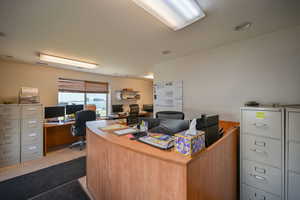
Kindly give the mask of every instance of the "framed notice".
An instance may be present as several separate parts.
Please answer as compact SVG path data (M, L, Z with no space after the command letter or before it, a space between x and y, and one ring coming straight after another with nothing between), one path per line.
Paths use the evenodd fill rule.
M156 82L153 87L154 87L153 96L154 94L154 113L161 111L181 111L182 113L183 107L183 81L159 81L161 82Z

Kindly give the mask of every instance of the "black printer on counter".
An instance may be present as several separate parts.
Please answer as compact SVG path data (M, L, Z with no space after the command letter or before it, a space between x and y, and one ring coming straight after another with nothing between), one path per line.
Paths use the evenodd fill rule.
M205 139L206 147L210 146L212 144L222 137L223 133L219 129L219 116L216 114L203 114L200 116L202 117L197 119L196 129L199 130L204 131L205 133Z

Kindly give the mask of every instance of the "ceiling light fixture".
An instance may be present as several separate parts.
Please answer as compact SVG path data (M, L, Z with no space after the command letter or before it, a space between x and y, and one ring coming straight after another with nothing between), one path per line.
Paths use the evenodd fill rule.
M245 22L239 25L234 28L235 31L243 31L249 29L252 25L252 23L250 22Z
M145 76L142 76L147 79L154 79L154 75L153 74L149 74Z
M64 58L55 56L53 56L45 54L40 54L40 60L48 62L57 63L66 65L79 67L83 68L92 69L98 68L98 65L94 63L91 63L79 61L71 59Z
M135 3L144 9L152 15L156 17L161 21L171 28L176 31L185 27L191 24L204 17L205 17L205 14L201 8L196 0L133 0Z

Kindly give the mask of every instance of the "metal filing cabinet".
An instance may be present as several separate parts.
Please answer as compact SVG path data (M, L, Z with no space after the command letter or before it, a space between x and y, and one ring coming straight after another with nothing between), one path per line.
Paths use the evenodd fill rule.
M26 105L22 105L21 112L21 162L32 160L39 158L43 156L43 109L42 105L38 104L30 104Z
M241 109L241 115L240 158L241 196L241 200L284 200L284 120L284 108L261 108L245 107Z
M2 167L16 164L20 162L20 114L21 106L16 104L8 105L1 104L0 107L0 167Z
M286 111L286 200L299 200L300 198L300 107L296 108L287 108Z
M41 104L0 104L0 167L12 165L22 162L35 159L42 157L43 153L43 108Z

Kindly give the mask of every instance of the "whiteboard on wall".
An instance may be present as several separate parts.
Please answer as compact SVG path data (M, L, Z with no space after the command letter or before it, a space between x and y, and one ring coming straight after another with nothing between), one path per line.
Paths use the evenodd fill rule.
M183 110L183 82L182 80L180 81L164 81L156 82L153 87L154 87L153 96L154 94L154 113L161 111L178 111L182 112Z

